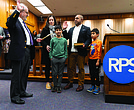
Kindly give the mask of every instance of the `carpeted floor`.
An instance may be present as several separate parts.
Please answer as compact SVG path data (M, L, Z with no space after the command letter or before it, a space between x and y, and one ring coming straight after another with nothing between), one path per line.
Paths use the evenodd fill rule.
M0 80L0 110L134 110L134 105L120 104L109 103L105 103L104 97L103 94L103 85L101 85L101 93L98 95L93 95L92 93L88 93L86 90L88 89L90 85L89 84L85 84L84 87L85 87L83 91L79 92L76 92L77 84L74 84L74 87L68 90L63 90L63 87L67 84L63 83L62 84L62 93L52 93L51 90L46 90L45 87L46 82L35 82L29 81L28 84L27 90L29 93L33 93L34 96L31 98L22 98L25 100L25 104L23 105L18 105L11 103L9 96L10 84L10 80Z

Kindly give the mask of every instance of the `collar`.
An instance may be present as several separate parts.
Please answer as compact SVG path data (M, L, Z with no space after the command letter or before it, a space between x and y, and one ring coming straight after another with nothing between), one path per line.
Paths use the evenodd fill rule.
M82 24L78 26L76 26L74 27L81 28Z
M19 16L18 18L21 23L23 23L23 21Z

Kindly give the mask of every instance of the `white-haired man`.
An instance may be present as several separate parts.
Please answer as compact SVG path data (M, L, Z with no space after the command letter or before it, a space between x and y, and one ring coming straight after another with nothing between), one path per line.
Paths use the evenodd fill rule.
M12 74L10 90L10 94L11 102L15 103L16 104L23 104L26 102L20 98L24 97L31 97L34 95L26 92L27 82L29 71L29 67L30 59L33 59L34 57L34 40L30 31L26 25L24 21L26 21L28 16L28 8L24 4L20 3L20 0L17 0L17 8L11 15L7 20L7 22L6 24L8 28L11 38L11 42L8 55L8 59L12 60L11 61L12 67Z

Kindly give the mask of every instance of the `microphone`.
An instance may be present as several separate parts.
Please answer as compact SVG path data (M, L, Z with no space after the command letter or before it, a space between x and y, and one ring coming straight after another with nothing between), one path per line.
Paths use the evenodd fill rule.
M115 32L119 33L121 33L113 29L111 29L108 23L107 25L109 28L111 30Z

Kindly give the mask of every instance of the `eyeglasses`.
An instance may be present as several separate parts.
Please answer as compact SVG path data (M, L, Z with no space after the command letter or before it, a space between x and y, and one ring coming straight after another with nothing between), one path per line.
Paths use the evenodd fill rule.
M29 13L25 11L26 14L30 14Z
M30 13L25 11L25 10L23 11L27 14L28 14ZM21 12L23 12L22 10Z
M79 19L77 16L75 19Z

